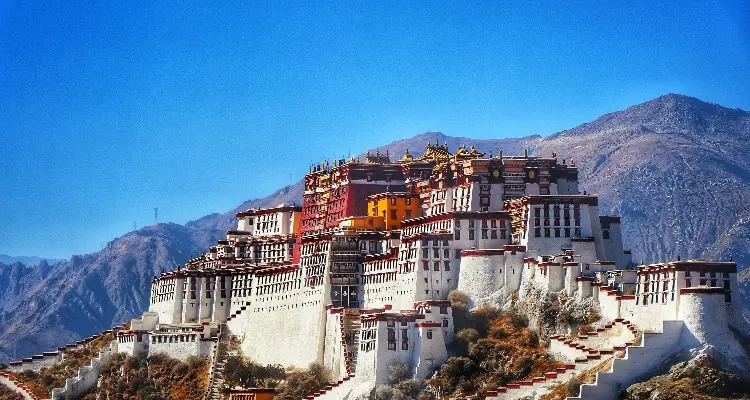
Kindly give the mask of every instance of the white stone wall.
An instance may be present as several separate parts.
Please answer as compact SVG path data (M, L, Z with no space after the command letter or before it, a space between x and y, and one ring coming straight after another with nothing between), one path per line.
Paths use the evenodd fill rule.
M162 334L151 334L149 340L149 354L157 354L162 353L172 358L178 359L183 361L190 356L196 356L209 355L212 353L204 354L201 353L201 338L199 334L195 333L166 333Z
M680 306L678 318L686 323L683 332L683 345L692 348L708 344L713 346L736 368L741 370L748 367L747 356L729 328L729 321L727 317L727 310L732 304L725 302L724 294L718 293L685 293L680 296Z
M8 366L8 370L15 372L19 372L27 370L38 372L44 367L48 367L62 360L63 356L63 352L57 351L33 356L30 358L25 359L18 365L14 365L12 364Z
M329 310L326 317L325 340L325 350L323 364L326 369L330 372L334 381L339 381L347 377L346 358L344 352L344 343L342 340L343 333L341 328L343 323L344 316L343 311L339 309L339 312L332 312Z
M330 301L330 297L326 292L326 285L313 288L304 287L274 294L260 295L253 302L252 307L247 310L247 318L243 313L236 323L230 324L230 330L241 340L243 352L253 361L262 364L279 364L304 368L313 362L323 362L326 317L325 306ZM271 353L268 349L275 349Z
M414 380L421 381L429 377L435 369L447 361L448 357L445 341L440 327L433 326L429 323L417 324L417 328L414 333L414 347L412 359L413 373Z
M492 303L503 298L507 294L504 289L506 280L505 255L499 252L487 252L486 254L468 255L461 256L460 273L458 283L458 290L468 295L472 302L469 306L474 306Z
M113 341L110 346L102 349L97 357L91 360L89 365L80 367L76 376L67 379L64 387L52 389L51 400L74 400L79 398L97 384L101 368L107 365L111 360L112 355L118 353L118 346L116 341Z

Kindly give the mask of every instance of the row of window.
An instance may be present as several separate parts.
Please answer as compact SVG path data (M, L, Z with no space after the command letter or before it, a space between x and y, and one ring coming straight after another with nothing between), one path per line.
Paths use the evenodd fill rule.
M572 232L574 237L582 237L582 228L576 228L573 229L569 228L543 228L534 228L534 237L557 237L555 238L563 237L570 238Z

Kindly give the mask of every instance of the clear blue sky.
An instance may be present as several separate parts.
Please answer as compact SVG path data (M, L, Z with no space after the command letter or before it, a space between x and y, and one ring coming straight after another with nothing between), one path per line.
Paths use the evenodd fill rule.
M250 198L262 196L304 174L311 160L357 152L432 129L448 134L482 138L552 133L671 91L726 105L750 110L750 9L746 1L684 2L659 6L644 2L551 2L547 4L488 2L473 6L455 5L462 2L341 2L301 6L296 2L263 4L241 1L235 4L116 1L112 3L5 1L0 4L0 253L61 257L98 250L102 243L153 220L153 207L160 208L160 220L183 223L211 212L225 211Z

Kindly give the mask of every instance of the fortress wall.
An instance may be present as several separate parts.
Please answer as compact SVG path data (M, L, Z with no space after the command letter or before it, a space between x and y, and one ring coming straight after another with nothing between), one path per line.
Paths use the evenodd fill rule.
M305 287L254 299L252 307L247 310L247 319L241 318L237 322L244 321L236 330L232 327L232 332L239 337L244 353L252 360L260 364L278 364L305 368L312 362L323 362L324 339L326 319L326 295L322 286L314 288Z
M683 344L689 348L698 347L705 344L710 344L731 359L746 357L742 348L729 329L728 310L732 303L726 303L724 294L719 291L711 293L704 293L696 292L680 294L680 306L678 318L686 323L683 333Z
M162 278L158 279L152 283L149 311L159 313L161 323L180 323L182 318L182 308L183 304L182 293L184 278Z
M63 359L63 353L59 351L53 352L46 352L41 355L35 355L29 358L24 359L19 363L13 362L8 366L8 370L15 372L20 372L26 370L31 370L37 372L41 370L42 368L47 367L59 362Z
M585 280L577 282L576 292L578 293L579 298L583 298L592 297L593 295L593 291L592 282L587 280Z
M523 259L525 256L525 252L519 251L505 251L505 266L504 270L505 280L505 295L517 292L520 290L522 280L524 265Z
M630 321L638 326L637 318L639 313L643 311L640 304L636 304L636 299L628 299L630 298L620 300L620 318Z
M118 345L117 341L112 341L109 347L103 348L99 353L98 357L91 360L90 364L79 368L76 376L66 379L65 387L52 389L51 400L73 400L78 399L97 384L100 373L100 369L104 366L108 365L111 360L112 355L118 353Z
M371 361L374 364L366 366L370 371L366 372L376 384L386 384L390 373L390 366L396 363L402 363L407 366L407 369L413 373L412 355L415 350L415 337L419 334L413 329L414 323L408 322L408 328L396 324L395 328L396 332L396 346L395 350L388 350L388 334L386 321L378 321L377 328L377 337L375 349L367 353L374 353ZM408 350L402 350L402 329L407 329L407 336ZM359 374L361 364L358 356L357 375Z
M547 268L547 272L548 290L552 292L558 292L564 289L564 270L562 265L549 265Z
M578 262L589 263L594 263L597 259L596 249L593 241L577 241L572 241L572 247L574 254L578 256L576 259Z
M670 309L672 305L669 301L667 304L657 303L651 303L644 305L642 297L638 304L632 305L632 315L621 317L631 321L640 329L645 331L658 332L662 327L662 321L668 320L672 320Z
M468 295L471 301L470 307L486 304L490 302L494 299L504 294L503 290L505 285L505 256L503 250L472 250L463 252L460 261L460 271L458 279L458 290L463 292Z
M341 319L344 317L342 312L335 313L329 310L326 317L325 334L325 350L323 364L326 370L330 371L334 381L338 381L346 376L346 369L345 360L343 352L343 344L341 338L343 334L341 330Z
M201 340L199 335L193 334L168 334L150 335L149 354L155 354L162 353L176 359L183 360L190 356L201 356L200 347Z
M620 318L619 300L617 299L615 295L611 295L605 292L600 292L599 297L599 303L602 316L612 319Z
M362 289L362 304L363 308L378 308L393 304L394 300L394 295L393 290L397 280L397 273L392 272L363 276L363 280Z
M397 274L396 282L394 286L393 301L393 309L411 309L415 301L417 301L417 297L416 293L420 291L424 293L424 288L425 284L423 280L418 281L416 271L412 271L410 272ZM420 264L414 268L422 268Z
M232 284L231 276L221 275L217 275L215 281L215 286L213 290L213 296L214 300L212 313L212 322L217 322L221 323L225 321L229 315L228 312L231 306L231 282Z
M445 341L441 330L439 324L425 323L420 323L417 330L411 330L411 334L414 336L414 343L413 358L411 363L413 367L414 379L418 381L422 381L430 376L434 369L447 361L448 357Z

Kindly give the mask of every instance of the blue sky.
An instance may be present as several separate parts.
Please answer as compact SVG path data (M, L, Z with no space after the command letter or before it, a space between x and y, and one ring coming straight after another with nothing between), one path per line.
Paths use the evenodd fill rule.
M469 7L451 2L310 2L232 3L110 2L42 4L9 0L0 3L0 253L61 257L98 250L102 243L153 220L153 207L159 207L160 221L184 222L212 212L227 211L248 198L263 196L303 174L312 160L352 153L434 129L453 135L483 138L552 133L672 91L727 105L750 110L750 5L741 1L708 2L695 1L656 5L645 2L566 2L534 3L484 2Z

